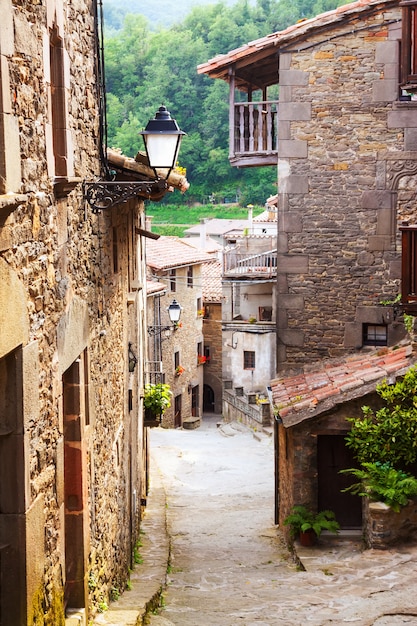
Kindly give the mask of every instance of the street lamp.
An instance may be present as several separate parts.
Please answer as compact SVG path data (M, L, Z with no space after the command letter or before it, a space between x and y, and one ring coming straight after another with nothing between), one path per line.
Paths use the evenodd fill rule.
M84 197L95 213L110 208L119 203L124 202L141 195L148 198L152 193L164 191L169 187L167 180L176 163L182 138L186 133L180 130L175 119L171 118L170 112L162 105L155 114L155 118L149 121L145 129L139 133L143 138L147 157L150 167L154 173L154 178L142 181L117 181L111 180L91 182L84 182Z
M150 336L161 335L163 331L172 330L176 330L180 319L182 308L178 302L174 299L171 303L167 309L171 325L161 326L163 325L152 326L148 326L148 333Z

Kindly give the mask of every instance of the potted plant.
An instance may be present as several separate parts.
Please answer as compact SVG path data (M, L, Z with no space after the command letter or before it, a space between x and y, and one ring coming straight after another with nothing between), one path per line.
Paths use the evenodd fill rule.
M168 384L162 383L156 383L154 384L150 383L145 385L143 400L145 412L144 419L144 426L156 426L160 424L162 413L171 406L171 399L172 393Z
M181 376L181 375L185 370L183 366L179 365L175 368L175 374L177 377Z
M306 546L313 545L317 539L321 534L323 530L327 530L333 533L338 533L340 526L336 520L333 511L325 510L315 513L301 505L293 506L291 513L284 519L284 524L290 526L290 533L292 538L298 537L301 545Z

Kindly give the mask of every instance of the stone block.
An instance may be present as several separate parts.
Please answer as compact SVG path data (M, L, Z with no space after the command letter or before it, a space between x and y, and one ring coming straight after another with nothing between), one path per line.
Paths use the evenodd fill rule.
M280 104L279 109L279 123L281 120L294 121L307 121L311 120L311 103L305 102L291 102L285 103L285 102Z
M391 209L379 209L377 217L377 235L391 235L393 228L393 214Z
M304 255L278 254L277 257L277 270L278 274L282 273L295 274L303 274L308 273L308 256Z
M374 190L372 191L367 191L363 192L361 202L362 208L367 209L391 209L392 205L392 195L393 195L391 191Z
M406 129L405 130L405 150L408 151L412 151L417 150L417 128L408 128Z
M394 245L392 241L392 237L387 235L376 235L374 236L369 236L368 240L368 244L369 250L374 251L382 251L394 249Z
M307 194L309 189L308 177L303 175L290 175L280 180L280 193L297 194Z
M283 342L286 346L299 347L304 347L304 332L302 331L287 329L278 329L278 333L279 340Z
M201 424L201 421L199 417L198 417L193 416L188 418L184 419L182 425L184 429L186 429L190 430L199 428Z
M279 77L280 89L281 85L288 86L304 86L308 85L309 73L301 70L282 70L281 68Z
M417 128L417 117L416 113L417 109L415 107L411 107L406 109L396 109L392 111L388 112L387 120L388 128Z
M278 149L280 157L287 158L307 158L308 152L308 146L307 141L301 140L280 140Z
M398 66L399 60L399 41L393 41L390 40L382 42L376 44L375 53L375 63L390 64L396 63Z
M372 85L372 98L373 102L391 102L396 100L398 95L398 81L394 79L383 79L385 80L374 81Z

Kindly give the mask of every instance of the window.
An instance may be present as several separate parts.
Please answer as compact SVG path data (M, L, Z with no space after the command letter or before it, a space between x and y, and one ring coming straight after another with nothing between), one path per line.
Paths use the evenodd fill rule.
M267 306L263 307L259 307L259 320L262 321L272 321L272 306Z
M175 351L174 354L174 368L176 369L180 364L180 355L179 351Z
M364 331L363 342L364 345L381 346L387 345L387 325L364 324L363 331Z
M191 266L189 266L187 270L187 287L193 288L193 267Z
M400 227L402 235L402 260L401 283L401 293L403 310L408 314L416 315L417 311L417 227L405 225Z
M56 28L51 29L50 38L50 61L51 83L51 105L53 145L55 164L55 176L67 176L67 152L66 129L66 100L64 80L64 54L63 41Z
M176 292L176 270L174 269L172 269L169 274L170 286L171 293L172 292Z
M400 3L403 8L402 23L401 61L401 75L402 87L408 89L417 89L417 0L404 0Z
M255 352L253 351L244 351L244 363L243 368L246 370L250 369L251 370L255 369Z

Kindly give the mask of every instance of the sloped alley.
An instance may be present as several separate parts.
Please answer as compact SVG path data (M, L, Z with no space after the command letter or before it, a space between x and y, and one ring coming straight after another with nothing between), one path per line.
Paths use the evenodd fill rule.
M194 431L153 429L151 435L153 461L159 467L167 497L167 522L171 545L171 561L168 568L167 585L159 613L150 615L150 626L300 626L308 624L324 626L351 623L361 626L396 626L400 624L417 624L417 546L407 546L394 551L361 551L360 537L324 537L317 547L296 550L306 571L302 571L287 550L274 523L273 482L273 439L265 434L255 433L236 423L220 425L216 417L205 417L200 429Z

